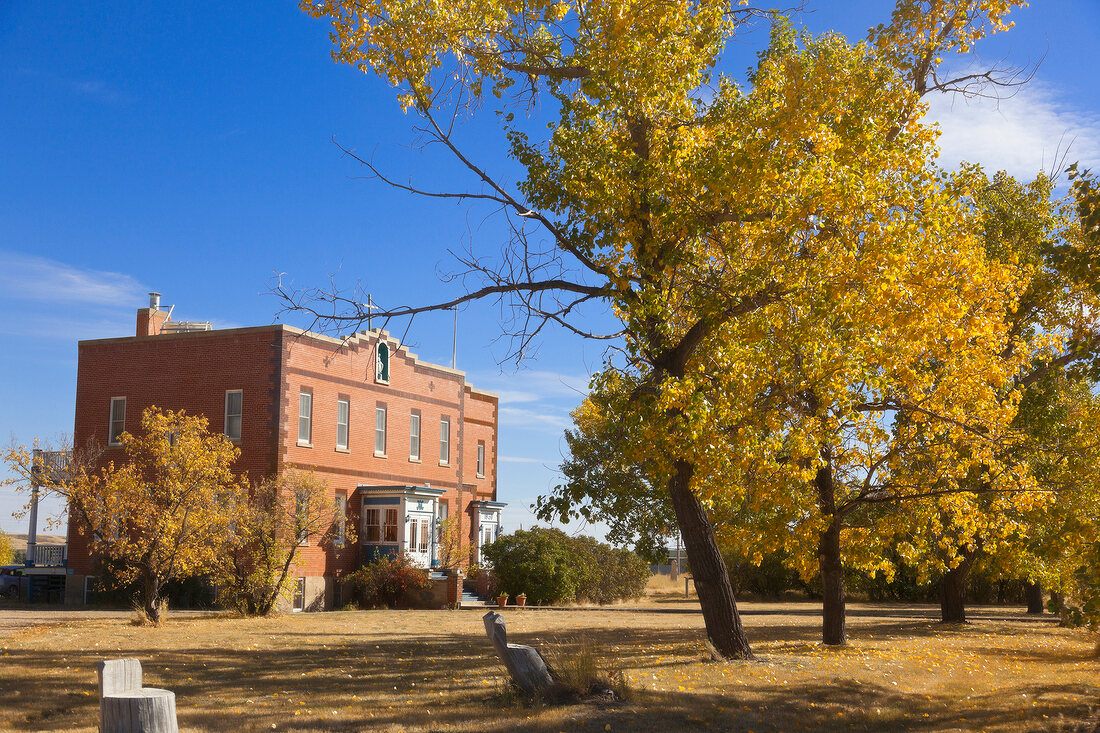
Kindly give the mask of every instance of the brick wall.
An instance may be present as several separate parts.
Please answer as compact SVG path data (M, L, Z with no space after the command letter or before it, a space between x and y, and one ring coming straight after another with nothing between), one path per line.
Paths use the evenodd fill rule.
M74 447L79 450L92 444L104 449L102 463L121 460L123 453L120 447L107 446L112 397L126 397L125 429L138 430L143 410L152 406L206 416L212 431L224 431L226 390L242 390L241 455L234 468L255 480L275 472L277 444L277 376L283 338L281 327L254 328L99 340L80 342L74 427ZM87 539L80 534L74 521L69 528L69 567L79 574L91 572Z
M151 405L206 416L213 431L224 431L225 391L240 389L243 394L241 455L236 468L256 480L288 467L314 471L334 493L346 495L349 526L358 527L357 485L425 485L444 490L450 516L460 518L463 534L473 540L476 523L469 520L468 502L496 498L497 452L497 397L468 387L463 372L421 362L382 331L363 332L343 342L281 325L251 328L86 341L80 343L74 445L107 445L111 397L126 397L126 429L137 429L142 410ZM303 547L297 575L337 577L355 568L359 559L356 542L341 548ZM87 544L74 522L69 529L70 566L78 575L92 571ZM312 395L311 427L309 443L299 443L299 396L304 390ZM376 380L376 348L380 338L391 345L389 379L386 384ZM348 446L337 448L337 402L345 398L349 403ZM384 454L375 454L376 409L386 409L386 441ZM413 411L420 416L420 459L411 457L410 426ZM445 416L450 423L449 460L440 460L440 424ZM477 443L485 445L484 476L477 475ZM121 458L120 448L107 448L103 461Z
M479 498L496 498L495 449L496 396L469 390L463 372L423 363L383 332L362 332L345 341L293 331L285 341L282 395L285 412L280 433L280 466L312 470L334 490L348 496L349 524L358 525L358 507L354 493L357 485L429 485L446 491L442 498L452 516L463 516L463 530L469 535L471 525L465 511L476 490ZM355 568L358 558L353 546L342 551L311 547L303 550L304 574L342 574ZM299 395L304 391L312 395L311 437L308 446L298 441ZM337 403L341 398L349 401L348 449L337 448ZM386 383L376 380L376 350L379 338L391 345L389 379ZM470 438L486 441L486 477L475 478L476 442L471 449ZM385 408L385 451L379 456L375 451L376 409ZM420 416L420 444L418 460L411 456L410 428L413 411ZM450 427L449 454L445 463L441 459L441 420L446 417ZM472 404L478 425L463 419Z

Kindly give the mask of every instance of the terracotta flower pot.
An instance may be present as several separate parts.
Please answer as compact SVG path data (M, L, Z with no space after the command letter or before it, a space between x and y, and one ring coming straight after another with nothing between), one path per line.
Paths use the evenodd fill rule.
M497 597L498 607L505 607L507 604L509 596L505 594Z
M516 606L520 607L524 607L526 603L526 596L522 594L516 597L515 602Z

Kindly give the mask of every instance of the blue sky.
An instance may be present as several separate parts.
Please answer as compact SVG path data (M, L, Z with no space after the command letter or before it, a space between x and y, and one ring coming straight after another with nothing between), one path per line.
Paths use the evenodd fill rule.
M382 305L421 302L458 293L459 284L441 284L437 275L454 267L447 248L495 251L501 242L501 222L484 210L448 203L418 201L371 180L333 145L333 138L402 176L443 189L470 188L470 182L440 150L418 148L412 118L400 112L392 90L377 78L331 62L326 25L299 12L295 3L43 3L9 0L0 4L0 280L0 428L20 443L72 432L77 340L133 334L134 310L145 305L149 289L163 293L177 320L212 320L217 328L272 323L280 304L266 292L276 272L302 286L325 284L332 273L344 287L360 281ZM969 159L1025 177L1049 167L1070 141L1069 159L1100 165L1100 76L1095 73L1100 6L1096 0L1041 0L1015 14L1017 29L978 47L979 58L959 63L1042 63L1032 84L1000 103L935 100L932 115L942 124L944 163ZM458 362L476 386L501 393L500 500L510 502L506 528L533 523L527 505L556 483L569 410L578 403L603 350L560 333L547 335L537 356L520 368L498 362L506 355L497 312L489 303L460 312ZM816 31L834 29L854 37L889 17L890 0L810 0L796 21ZM514 181L520 174L504 157L498 127L490 119L462 126L459 141L495 174ZM418 317L407 338L415 352L431 362L450 363L451 316ZM26 523L10 517L24 497L0 489L0 529L26 532ZM758 39L733 45L728 66L737 71L750 64Z

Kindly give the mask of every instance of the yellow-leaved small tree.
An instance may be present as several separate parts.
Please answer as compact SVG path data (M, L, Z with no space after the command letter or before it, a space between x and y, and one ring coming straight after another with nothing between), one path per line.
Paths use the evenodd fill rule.
M266 615L275 610L280 599L288 591L287 580L301 561L301 550L311 545L339 550L344 546L354 544L354 528L346 524L342 504L336 503L327 483L311 472L288 470L272 478L267 478L252 489L250 501L243 504L235 514L227 546L216 573L221 603L247 615Z
M14 554L10 537L0 529L0 565L13 564Z
M209 432L207 419L153 407L144 410L138 434L125 433L120 437L125 458L118 465L113 461L101 468L75 462L69 478L53 489L67 500L70 518L91 540L93 554L111 566L116 585L138 583L141 607L151 622L160 623L164 609L165 587L170 581L209 574L220 556L235 512L248 501L245 482L233 472L232 465L239 451L224 435Z

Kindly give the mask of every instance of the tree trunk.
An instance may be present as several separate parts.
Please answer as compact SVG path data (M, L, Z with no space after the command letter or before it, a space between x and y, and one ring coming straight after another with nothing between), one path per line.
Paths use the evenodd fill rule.
M963 561L954 568L947 570L942 578L940 588L941 612L941 623L965 623L965 594L969 572L972 568L977 558L977 552L973 550L963 550Z
M668 487L686 549L709 639L719 654L727 658L752 659L752 653L740 619L726 566L719 550L711 523L705 509L693 492L691 485L694 473L694 464L681 460L676 462L674 475L669 480Z
M1027 614L1040 614L1044 612L1043 591L1042 586L1040 582L1030 583L1026 583Z
M161 616L163 601L162 596L163 584L151 575L146 574L144 578L144 590L143 609L146 616L151 623L158 626L162 619Z
M845 592L840 538L841 518L836 514L835 495L830 451L824 447L821 452L824 463L818 470L815 479L822 515L830 520L830 524L819 538L819 565L823 586L823 616L822 639L825 645L846 645Z
M1060 626L1065 627L1069 626L1063 594L1051 590L1049 597L1049 601L1048 608L1060 617Z
M827 529L821 536L819 542L819 564L823 585L823 616L822 639L825 645L844 645L847 641L846 632L845 591L840 541L840 523L835 517Z

